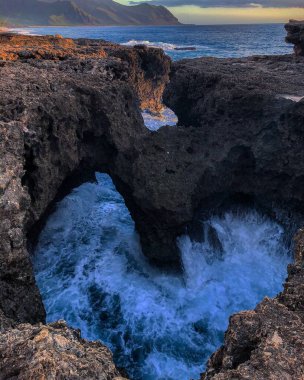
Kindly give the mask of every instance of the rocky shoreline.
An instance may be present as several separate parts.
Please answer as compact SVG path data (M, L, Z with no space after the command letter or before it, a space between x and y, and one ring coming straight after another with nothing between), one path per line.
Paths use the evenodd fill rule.
M59 36L33 37L5 33L0 35L0 200L0 379L14 378L19 379L57 378L74 379L115 379L122 375L114 366L110 352L98 343L90 343L81 339L78 332L67 327L63 322L45 326L45 311L35 282L30 259L31 246L55 203L74 187L94 178L94 171L108 172L124 198L139 232L143 250L150 261L164 266L179 267L179 252L175 241L186 230L196 240L202 229L201 220L212 210L221 210L234 202L254 205L275 216L275 210L282 208L301 219L304 208L303 184L304 64L302 45L302 22L291 22L287 27L289 40L295 44L295 55L223 59L203 58L172 63L161 50L142 46L128 48L102 41L64 39ZM304 332L303 317L303 233L298 233L296 241L296 261L290 268L284 291L273 300L267 298L253 311L243 312L232 316L223 347L211 357L202 379L300 379L303 375ZM179 127L163 127L156 133L145 128L139 107L156 111L162 108L162 96L166 105L173 109L179 118Z

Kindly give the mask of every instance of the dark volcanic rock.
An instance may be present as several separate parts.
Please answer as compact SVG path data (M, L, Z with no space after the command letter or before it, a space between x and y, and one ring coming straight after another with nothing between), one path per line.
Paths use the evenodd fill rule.
M163 106L162 101L162 97L165 86L168 81L171 62L161 49L153 48L148 49L145 45L136 46L136 48L126 47L100 40L82 39L66 39L59 36L34 36L18 35L10 33L2 33L0 36L0 60L13 61L21 60L23 61L32 59L41 60L48 60L59 61L77 59L84 61L79 64L85 64L85 60L91 59L98 60L111 57L116 59L111 61L111 69L115 76L121 79L128 81L135 89L140 100L142 109L149 108L150 110L159 111Z
M44 321L44 311L34 279L27 249L38 232L42 222L51 209L53 203L74 186L94 177L94 171L98 170L110 173L116 180L126 198L132 198L132 177L128 175L123 184L123 173L129 173L133 157L140 155L135 141L140 140L151 133L144 127L139 107L138 96L142 104L154 108L160 107L162 90L167 81L170 61L159 49L125 48L102 42L87 40L74 41L50 37L30 37L10 35L2 35L0 42L0 53L6 60L0 64L1 81L0 86L0 222L0 306L7 318L11 318L18 322L35 322ZM138 206L129 201L129 205L134 209Z
M75 186L94 178L94 171L108 172L124 198L136 224L145 254L154 262L178 266L179 256L175 238L193 227L193 220L203 218L205 213L220 209L236 200L255 204L270 212L280 205L292 210L303 211L304 157L303 145L304 141L304 57L256 57L244 59L200 59L175 63L164 100L178 114L180 126L164 127L154 134L144 127L138 102L153 109L160 107L162 89L167 81L170 62L159 50L140 47L130 49L92 40L65 40L48 37L33 38L5 36L0 54L4 60L0 65L0 230L0 329L6 331L0 351L6 372L16 365L16 377L27 363L23 355L30 358L46 349L46 364L60 362L59 368L64 378L94 378L86 364L86 359L77 366L64 368L60 358L62 351L56 342L57 326L16 326L21 322L44 322L44 310L33 276L28 250L53 205ZM205 379L249 378L260 379L276 378L297 379L303 374L303 276L302 261L304 244L301 233L297 238L296 265L289 268L289 278L282 293L274 300L265 300L254 311L242 313L232 317L224 346L210 359ZM70 336L71 330L59 327L59 342L73 339L66 345L81 356L89 343ZM47 347L26 340L41 335L40 329L46 329ZM88 358L94 370L104 371L93 357ZM20 352L20 361L13 357L12 350ZM39 44L45 44L39 51Z
M289 23L285 25L285 29L286 29L288 33L286 38L286 42L294 44L294 48L295 54L300 56L304 56L304 21L289 20L291 21Z
M189 208L189 220L195 216L194 208L212 208L226 204L226 200L248 200L268 211L281 204L294 210L303 212L303 148L304 104L303 98L304 58L286 57L258 57L243 59L202 59L185 61L174 64L171 81L165 93L165 101L178 115L181 126L173 133L182 136L179 150L190 152L193 158L189 160L189 172L184 172L184 182L190 185L186 196L184 185L180 192ZM300 230L296 237L295 258L296 264L289 267L287 280L282 293L274 300L266 299L253 311L241 312L231 317L224 344L209 360L207 370L201 377L205 380L246 379L302 379L304 374L303 359L304 350L303 299L304 295L303 278L303 231ZM176 207L176 220L180 220L181 215ZM175 153L175 164L180 164ZM171 175L176 170L172 164Z
M36 48L34 39L30 39L32 44L27 47L23 45L26 38L13 37L14 43L19 44L11 61L6 60L0 63L0 170L0 331L14 327L1 336L0 351L0 379L15 376L20 379L41 378L47 374L53 378L73 378L112 379L119 374L105 348L72 337L74 333L67 329L52 330L54 326L48 327L24 325L17 325L21 322L37 323L45 321L45 314L40 295L35 283L28 250L55 202L75 186L85 181L94 179L94 172L98 170L110 173L115 178L120 178L122 172L128 172L132 158L139 156L135 142L150 134L144 126L140 112L138 96L150 105L159 106L161 90L156 86L164 86L167 79L170 62L160 50L132 49L107 45L108 51L104 57L98 55L99 45L92 46L93 41L81 40L75 49L74 41L47 38L42 40L48 45L49 53L42 46L38 57L30 56ZM40 335L40 329L47 329L47 340L36 344L35 337ZM126 197L131 197L128 182L132 183L132 177L128 177L127 189L121 188ZM68 47L63 59L57 56L66 43ZM65 358L73 352L75 356L65 364ZM64 347L58 347L57 340L64 343Z
M156 133L146 132L139 115L136 123L130 121L128 128L110 127L111 132L120 136L112 143L117 157L98 167L110 173L118 189L124 197L141 237L144 252L151 260L172 265L178 265L178 251L175 238L184 232L200 209L213 209L234 198L250 199L271 211L274 203L282 203L295 207L303 206L302 186L304 171L300 163L303 155L302 142L304 79L303 57L259 57L227 60L210 58L185 61L174 64L170 83L165 93L165 101L178 114L180 126L176 128L164 127ZM51 44L50 50L55 50L52 66L49 61L21 60L20 67L30 66L37 70L36 76L40 76L43 70L51 72L46 74L46 81L63 93L66 89L61 86L62 81L73 77L78 88L83 88L86 80L96 93L107 86L98 80L102 73L114 80L130 83L141 99L142 105L151 108L159 108L162 90L166 82L170 63L157 49L148 49L141 46L129 49L90 40L67 41L58 43L72 45L68 50L74 59L73 63L69 58L57 61L57 42L46 40L45 44ZM36 104L55 102L44 117L44 125L57 122L56 110L62 113L60 120L64 120L65 113L87 120L82 114L96 113L92 108L93 100L81 101L86 107L72 106L69 110L62 107L61 100L54 100L55 91L35 89L33 77L30 99L39 99ZM52 142L53 151L67 143L56 136L57 143ZM107 57L97 59L94 55L102 45ZM27 111L34 120L40 120L42 111ZM64 175L58 177L58 184L66 178L66 171L55 169ZM43 188L32 190L43 198ZM98 148L98 155L109 150L108 145L102 149ZM108 99L105 92L103 104L105 110ZM126 147L121 147L125 142L129 153L121 154ZM16 48L19 62L22 49ZM83 147L82 134L78 133L80 137L78 143ZM34 163L40 170L44 163ZM118 121L110 121L110 125L119 125ZM89 146L94 138L86 139ZM81 109L78 117L75 109ZM30 53L35 48L26 48ZM82 54L80 59L76 59L77 54ZM48 95L46 100L40 93ZM100 163L105 161L97 156Z
M2 80L0 85L1 159L1 199L0 208L1 222L0 239L1 249L0 306L7 316L22 321L32 322L43 321L44 314L38 291L35 286L26 246L27 240L26 236L47 211L62 186L69 188L74 184L81 183L87 178L93 178L94 170L107 171L114 162L117 153L128 156L133 151L134 139L147 132L143 125L134 93L128 84L116 79L111 69L105 67L105 61L72 62L59 64L45 61L29 63L6 63L0 69ZM94 75L91 71L99 73Z
M30 198L27 191L22 187L21 180L24 173L23 161L24 151L24 145L21 125L17 122L13 122L5 123L0 120L0 235L0 307L8 318L12 318L18 321L27 320L31 322L43 321L45 316L44 310L41 301L39 292L36 286L28 253L26 247L26 238L24 235L24 229L27 209L30 204Z
M215 208L234 199L249 200L269 209L281 203L303 209L302 181L304 177L303 150L304 100L304 71L303 58L285 57L256 57L244 59L221 59L205 58L174 63L170 83L165 92L164 99L167 105L174 110L178 117L180 126L173 129L163 128L149 140L149 151L154 147L153 160L148 154L138 159L151 167L148 185L154 189L147 189L146 193L153 194L154 208L162 214L157 216L160 229L174 231L177 235L194 218L196 211L202 208L206 210Z

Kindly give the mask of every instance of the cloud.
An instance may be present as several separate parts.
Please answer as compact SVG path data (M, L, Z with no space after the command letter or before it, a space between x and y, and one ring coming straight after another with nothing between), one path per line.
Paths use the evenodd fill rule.
M248 8L254 8L258 7L269 8L304 8L304 0L258 0L258 4L247 0L152 0L147 2L151 4L169 6L167 7L184 6L188 6L192 5L201 7L202 8L225 7ZM130 4L139 4L139 1L130 1Z

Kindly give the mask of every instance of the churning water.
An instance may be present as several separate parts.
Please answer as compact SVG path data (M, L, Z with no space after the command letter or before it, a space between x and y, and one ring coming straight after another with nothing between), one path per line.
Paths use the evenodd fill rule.
M167 274L149 266L142 254L132 220L122 198L115 189L109 175L97 174L97 183L87 183L76 189L59 204L57 210L50 218L40 237L34 259L36 278L42 294L49 321L65 318L71 326L81 328L84 336L91 339L100 339L113 350L116 364L127 369L131 379L152 380L186 380L199 377L210 354L222 343L229 316L237 311L254 307L265 295L274 296L281 288L290 256L283 242L283 230L279 225L254 211L243 213L227 213L221 217L212 217L206 224L218 237L216 244L206 237L205 243L193 243L187 235L179 239L184 269L184 275Z

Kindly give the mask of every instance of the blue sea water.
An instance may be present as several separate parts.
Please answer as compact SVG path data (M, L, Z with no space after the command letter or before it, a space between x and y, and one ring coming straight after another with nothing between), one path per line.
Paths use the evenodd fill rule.
M284 242L284 229L275 222L253 210L229 212L220 217L216 215L205 222L206 228L214 228L222 246L221 253L207 237L203 243L195 243L186 235L179 238L178 243L181 252L184 272L180 274L169 274L150 266L142 253L138 237L133 222L121 196L116 190L109 176L104 174L97 174L97 182L85 184L76 189L59 204L56 211L49 219L40 237L34 258L36 280L42 295L49 323L63 318L72 326L80 328L84 337L95 340L99 339L112 349L116 364L127 370L131 380L183 380L198 379L205 366L208 357L221 345L230 314L252 308L265 296L275 296L282 288L287 266L291 259L288 248Z
M285 42L285 37L286 33L283 24L261 24L259 25L222 25L200 26L183 25L183 26L145 26L134 27L134 26L122 27L43 27L16 29L18 31L23 33L44 35L47 34L59 34L65 37L78 38L86 38L103 39L114 42L129 45L140 44L144 44L163 48L169 56L176 60L187 58L192 58L205 56L224 57L237 57L253 55L276 54L287 54L292 52L292 46ZM195 47L196 51L178 51L174 48L183 48L185 47Z

